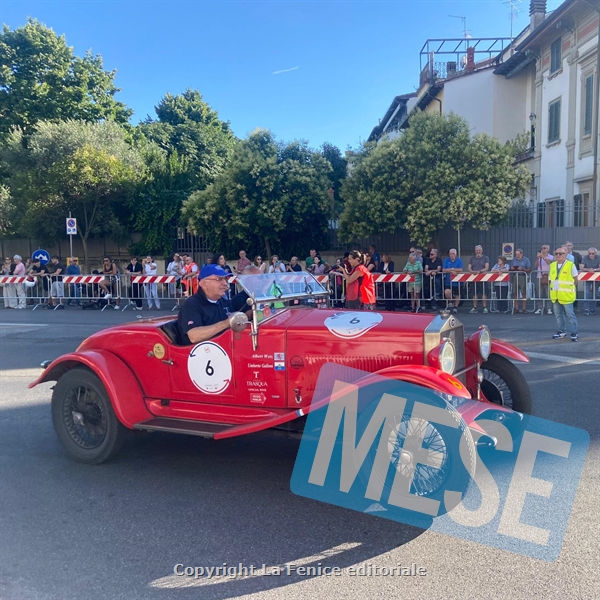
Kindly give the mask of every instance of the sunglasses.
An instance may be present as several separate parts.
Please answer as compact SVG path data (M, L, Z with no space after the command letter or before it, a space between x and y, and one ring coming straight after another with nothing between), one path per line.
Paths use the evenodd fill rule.
M563 252L555 252L555 255L564 255L567 253Z

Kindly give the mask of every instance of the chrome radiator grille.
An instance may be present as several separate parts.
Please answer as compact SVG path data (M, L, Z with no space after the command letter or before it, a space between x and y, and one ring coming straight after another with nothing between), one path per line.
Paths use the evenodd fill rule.
M448 337L455 347L456 355L456 360L455 373L465 368L464 334L464 328L461 326L444 332L443 337ZM464 385L466 382L466 376L464 372L463 374L457 377Z

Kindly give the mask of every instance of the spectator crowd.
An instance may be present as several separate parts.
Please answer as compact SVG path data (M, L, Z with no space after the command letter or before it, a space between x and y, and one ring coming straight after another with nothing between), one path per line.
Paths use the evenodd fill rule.
M468 312L499 313L528 314L528 300L533 300L534 306L530 311L536 314L556 314L561 301L553 297L553 290L559 294L557 281L563 278L561 253L564 248L564 259L572 264L571 275L576 279L578 272L600 272L600 259L596 248L589 248L585 257L574 251L570 241L551 252L550 245L543 244L535 257L528 258L519 247L511 259L501 255L491 259L479 244L472 255L464 262L453 247L443 260L438 249L430 248L425 255L420 247L410 247L407 261L398 269L388 253L379 253L373 244L367 251L354 250L346 253L332 264L323 259L316 249L311 249L302 266L300 259L293 255L288 262L274 253L268 261L258 254L251 261L244 250L239 251L238 260L228 262L224 254L209 255L205 264L217 264L233 275L244 273L291 273L305 270L316 276L329 275L332 305L357 310L374 310L379 302L382 309L392 311L398 308L417 312L436 311L444 307L455 313L466 300ZM82 275L76 259L70 258L66 265L57 254L52 256L48 264L42 265L38 259L24 259L19 255L4 258L2 275L27 277L26 283L3 283L4 308L22 309L36 300L51 309L64 309L66 305L76 305L84 308L99 305L120 309L122 299L127 297L134 310L143 310L143 298L149 310L162 310L158 283L152 282L133 283L132 278L139 275L154 276L158 274L157 264L152 256L132 257L123 270L108 255L102 259L102 267L91 274L104 276L93 283L63 283L63 275ZM178 302L197 292L200 267L190 254L175 253L166 265L165 274L174 278L167 284L169 296ZM586 281L583 285L583 307L585 316L596 313L596 293L598 282ZM375 276L402 273L411 276L409 281L375 283ZM473 278L465 284L452 276L465 273L470 275L507 274L506 278ZM578 310L576 297L572 302L574 310ZM227 293L235 293L235 283ZM568 307L565 316L572 318Z

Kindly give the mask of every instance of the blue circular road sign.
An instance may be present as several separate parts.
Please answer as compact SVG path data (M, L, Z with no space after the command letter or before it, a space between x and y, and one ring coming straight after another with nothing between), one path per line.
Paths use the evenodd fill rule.
M37 249L39 250L34 251L32 255L32 260L36 260L39 259L41 264L43 265L47 264L50 260L50 255L47 251L42 249Z

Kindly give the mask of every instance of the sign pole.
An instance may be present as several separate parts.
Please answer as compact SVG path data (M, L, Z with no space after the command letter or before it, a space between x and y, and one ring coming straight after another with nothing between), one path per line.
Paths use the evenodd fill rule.
M71 234L69 235L70 239L70 258L73 258L73 243L72 245L73 239L73 235ZM71 211L69 211L69 218L71 218Z

